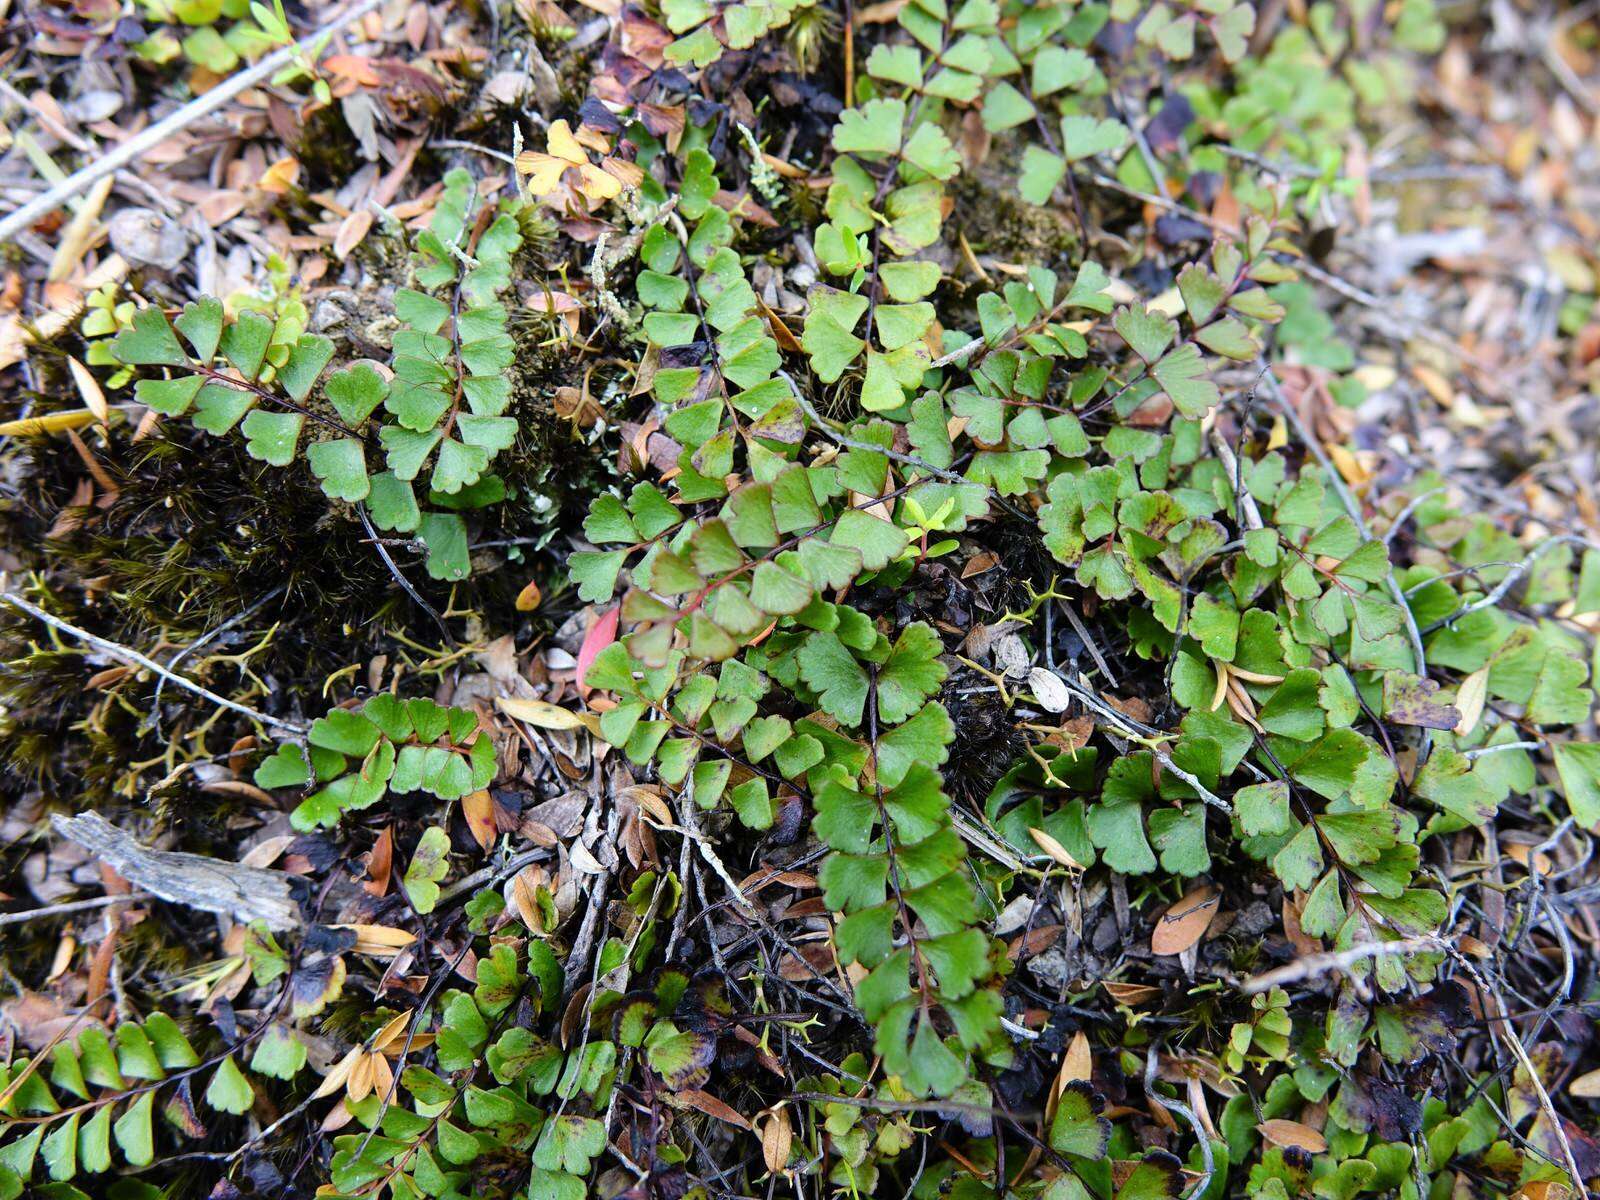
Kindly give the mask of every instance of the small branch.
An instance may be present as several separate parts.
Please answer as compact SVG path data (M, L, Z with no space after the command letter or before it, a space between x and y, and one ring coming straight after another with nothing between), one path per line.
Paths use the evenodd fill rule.
M141 843L133 835L90 811L75 817L52 815L54 832L74 842L126 880L169 902L213 913L225 914L244 925L259 920L272 929L295 929L303 924L291 887L292 877L283 871L258 869L197 854L154 849Z
M194 681L172 671L139 652L88 632L49 613L9 591L0 591L0 600L41 621L47 625L126 662L139 666L221 707L245 716L266 726L283 731L302 739L310 728L305 724L274 717L222 696Z
M283 47L246 69L235 74L160 121L115 147L0 221L0 243L7 242L102 177L114 173L248 89L266 82L298 55L310 50L322 39L342 29L378 7L381 0L363 0L357 6L293 45Z
M383 540L379 538L372 524L364 501L357 501L356 510L370 541L376 549L392 576L411 600L430 616L440 630L448 647L455 647L456 641L442 617L421 595L405 576L389 552Z
M953 351L933 361L928 369L939 369L963 359L977 349L984 345L985 339L981 335Z
M1158 1042L1152 1042L1147 1052L1143 1083L1146 1096L1171 1112L1183 1117L1190 1126L1197 1140L1202 1157L1203 1172L1187 1194L1192 1198L1200 1196L1206 1191L1215 1173L1215 1162L1210 1138L1202 1127L1193 1109L1184 1103L1164 1096L1155 1089L1158 1047Z
M1088 689L1055 672L1056 676L1072 694L1118 729L1121 734L1145 744L1153 736L1172 736L1147 726L1140 731L1128 718ZM1176 765L1168 753L1156 746L1148 746L1162 768L1191 787L1204 802L1230 815L1233 811L1232 806L1205 786L1194 774Z
M1246 995L1255 995L1286 984L1314 978L1335 971L1341 972L1350 966L1367 959L1392 954L1442 948L1445 944L1436 936L1429 935L1388 942L1367 942L1343 951L1306 955L1283 966L1252 977L1240 984L1240 991Z
M74 901L64 902L26 911L0 914L0 926L28 923L37 920L42 920L77 912L103 908L117 903L137 902L154 898L154 893L139 891L120 895L109 895Z
M280 596L286 589L286 585L280 585L257 600L246 609L225 621L179 651L170 661L168 670L175 670L182 662L229 630L245 622L268 603ZM160 704L166 677L161 675L158 679L152 703L151 719L160 734Z
M1427 490L1412 498L1397 515L1390 527L1381 540L1388 546L1410 518L1425 501L1447 491L1446 487L1441 486Z
M518 873L525 867L550 856L549 849L541 847L517 855L499 866L486 866L441 889L438 904L445 904L466 893L475 891L482 886L493 884Z
M1449 625L1473 613L1496 605L1532 568L1537 559L1546 551L1559 545L1585 545L1585 539L1572 535L1558 535L1539 544L1522 560L1513 566L1503 579L1481 598L1432 623L1420 632L1426 634Z
M1537 750L1543 748L1544 743L1540 741L1514 741L1465 751L1463 756L1469 761L1474 761L1482 757L1512 750Z
M1019 519L1029 518L992 488L969 479L956 472L938 467L922 459L873 443L851 438L835 429L817 411L786 372L781 370L775 373L786 383L797 403L812 421L818 431L842 447L879 454L891 460L927 473L934 477L956 485L982 488L987 497Z

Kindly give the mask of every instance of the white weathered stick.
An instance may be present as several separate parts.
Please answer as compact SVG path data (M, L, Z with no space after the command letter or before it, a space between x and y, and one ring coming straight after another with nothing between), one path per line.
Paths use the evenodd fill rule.
M223 708L239 713L270 727L280 729L298 737L304 737L308 729L306 725L265 714L214 692L193 680L172 671L139 652L91 633L47 612L9 591L0 591L0 601L32 616L50 626L126 662L142 667L191 692Z
M377 7L381 0L363 0L355 8L291 46L285 46L223 82L155 124L104 154L0 221L0 242L7 242L97 180L119 170L193 122L209 114L245 90L264 81L290 63L296 53L309 49L316 41L338 31Z
M54 831L86 849L129 882L169 902L216 913L227 914L243 924L260 919L273 929L291 929L303 924L291 890L291 877L285 872L248 867L192 853L158 850L145 846L132 835L91 811L76 816L52 815Z

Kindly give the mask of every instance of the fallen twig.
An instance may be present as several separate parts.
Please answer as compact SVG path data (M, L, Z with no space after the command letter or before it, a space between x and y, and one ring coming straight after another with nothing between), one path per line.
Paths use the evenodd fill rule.
M273 929L291 929L302 924L298 906L291 893L290 876L283 872L253 868L196 854L150 849L131 834L91 812L74 817L57 814L51 819L56 832L84 848L130 882L167 901L210 912L226 914L243 923L260 920Z
M103 908L117 903L141 901L152 898L153 893L142 891L118 895L109 895L80 900L57 903L26 911L0 914L0 926L23 924L36 920L42 920L77 912Z
M163 119L95 159L30 202L18 208L0 222L0 242L8 241L99 179L118 170L250 88L265 82L320 40L340 30L379 6L380 0L362 0L354 8L290 46L283 47L227 79Z
M1239 985L1244 995L1254 995L1289 983L1302 981L1337 971L1341 972L1350 966L1370 958L1393 954L1440 948L1446 945L1438 938L1430 935L1387 942L1367 942L1343 951L1306 955L1285 965L1249 978Z
M49 613L9 591L0 591L0 600L70 636L122 660L139 666L221 707L248 717L266 726L282 730L298 738L303 738L309 729L306 724L274 717L218 694L191 679L173 672L142 653L91 633Z

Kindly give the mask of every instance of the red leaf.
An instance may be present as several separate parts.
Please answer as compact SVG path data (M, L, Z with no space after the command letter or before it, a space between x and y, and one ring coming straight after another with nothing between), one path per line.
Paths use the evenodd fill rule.
M586 686L585 681L587 671L602 650L616 640L620 613L619 608L613 608L598 618L588 631L581 646L577 662L576 683L581 688Z

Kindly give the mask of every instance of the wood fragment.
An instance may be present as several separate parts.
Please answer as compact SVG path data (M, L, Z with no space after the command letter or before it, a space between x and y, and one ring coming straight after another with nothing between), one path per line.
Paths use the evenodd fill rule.
M197 854L150 849L132 835L91 812L74 817L57 814L51 818L55 831L89 851L131 883L169 902L226 915L242 923L261 920L271 929L292 929L303 923L291 890L291 877L284 872L251 868Z

